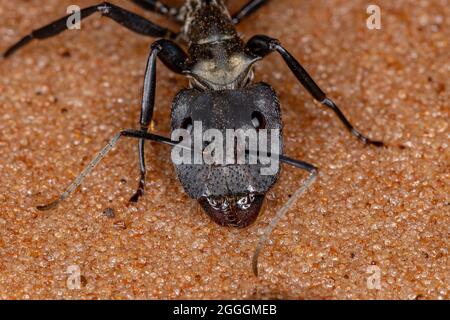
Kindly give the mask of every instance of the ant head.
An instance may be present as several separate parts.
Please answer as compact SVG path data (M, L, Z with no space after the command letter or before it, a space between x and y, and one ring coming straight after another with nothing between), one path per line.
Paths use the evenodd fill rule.
M265 194L277 180L280 168L279 162L267 157L262 162L260 154L282 154L280 105L275 92L269 85L262 83L241 89L216 91L212 90L202 91L195 89L181 91L174 100L172 108L172 128L174 135L180 128L188 133L183 139L190 138L184 141L190 148L182 163L173 160L178 178L189 197L199 200L203 208L217 223L242 227L254 221L260 210ZM178 140L179 136L173 135L172 140ZM244 134L243 139L239 139L239 133ZM264 144L264 150L260 149Z

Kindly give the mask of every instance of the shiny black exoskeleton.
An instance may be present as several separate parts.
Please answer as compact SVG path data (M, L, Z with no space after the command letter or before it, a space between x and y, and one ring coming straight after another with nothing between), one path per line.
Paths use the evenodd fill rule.
M370 140L354 128L337 106L319 87L295 58L275 39L262 35L255 36L245 43L237 33L235 25L269 1L265 0L250 0L237 14L230 15L223 0L186 0L181 8L170 7L157 0L131 0L143 8L168 16L182 25L179 33L169 30L131 12L107 2L80 10L83 19L97 12L142 35L160 38L152 44L146 68L139 130L126 130L118 133L56 201L38 208L43 210L52 208L69 196L122 136L139 138L140 179L138 190L130 200L136 202L144 191L146 171L144 152L144 141L149 140L175 146L178 142L148 132L155 104L156 68L158 58L173 72L184 75L190 79L190 88L182 90L174 100L172 108L172 130L187 127L196 121L201 121L206 129L214 128L219 130L256 128L277 129L282 130L279 101L275 91L266 83L252 83L254 64L270 53L278 52L297 79L318 102L334 111L346 128L364 143L382 147L382 142ZM254 222L260 211L265 195L278 178L279 166L273 176L261 176L258 172L260 165L184 165L176 165L176 173L187 194L197 200L214 221L222 225L237 227L245 227ZM18 49L35 39L44 39L55 35L67 29L69 15L30 33L7 50L3 57L8 57ZM279 149L280 161L306 170L315 176L316 168L310 164L282 156L282 142ZM182 47L187 47L187 53Z

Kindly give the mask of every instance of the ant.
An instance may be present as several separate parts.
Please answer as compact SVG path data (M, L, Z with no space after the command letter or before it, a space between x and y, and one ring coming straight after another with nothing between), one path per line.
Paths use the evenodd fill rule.
M279 101L276 93L269 84L253 82L253 65L271 53L278 53L303 87L320 103L333 111L348 130L366 145L384 146L383 142L369 139L354 127L335 103L326 95L302 66L283 46L280 41L265 35L254 35L246 44L235 29L237 24L251 15L270 0L249 0L234 16L230 14L223 0L186 0L181 8L171 7L158 0L131 0L144 9L164 15L181 24L181 31L175 32L152 22L143 17L108 2L81 9L81 20L97 12L115 21L124 27L142 35L159 38L151 46L145 73L139 130L124 130L115 135L57 200L47 205L39 206L38 210L48 210L54 208L77 188L83 180L117 143L121 137L139 138L138 153L140 168L139 188L129 201L137 202L144 192L146 169L144 153L144 142L148 140L176 147L180 142L148 132L152 118L155 102L157 57L171 71L189 78L191 88L181 90L174 99L172 106L172 131L185 128L191 136L194 122L202 122L204 129L213 129L223 130L231 128L280 130L280 140L282 127ZM259 214L265 195L278 179L280 168L279 162L275 174L263 177L258 171L262 164L229 165L201 164L175 164L176 174L187 194L198 201L206 213L217 223L224 226L243 228L254 222ZM278 212L259 241L253 257L253 272L257 275L257 261L261 248L278 222L296 201L316 179L318 168L306 162L292 159L282 154L282 143L277 154L281 162L306 170L310 175L304 183ZM5 59L34 39L46 39L67 30L68 15L34 31L9 48L4 54ZM246 150L247 157L251 150ZM187 52L182 47L187 47Z

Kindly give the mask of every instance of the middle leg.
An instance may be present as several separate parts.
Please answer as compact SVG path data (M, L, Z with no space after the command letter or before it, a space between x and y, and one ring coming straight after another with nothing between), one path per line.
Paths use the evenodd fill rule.
M138 15L107 2L103 2L103 3L82 9L80 13L82 20L97 12L113 20L130 30L143 35L154 37L165 37L175 39L177 34L164 27L157 25L150 21ZM68 15L45 26L33 31L28 35L24 37L5 51L4 58L8 57L16 51L29 43L34 39L45 39L55 36L68 29L67 22L71 15Z
M246 48L256 55L263 57L272 52L278 52L292 72L299 81L313 97L317 101L329 108L337 115L340 120L349 131L362 142L367 145L373 145L377 147L383 147L384 143L381 141L372 140L364 135L354 127L335 103L326 95L302 66L281 44L278 40L262 35L257 35L250 39Z
M233 15L232 20L234 24L237 24L254 13L261 8L261 7L269 2L269 0L249 0L238 12Z

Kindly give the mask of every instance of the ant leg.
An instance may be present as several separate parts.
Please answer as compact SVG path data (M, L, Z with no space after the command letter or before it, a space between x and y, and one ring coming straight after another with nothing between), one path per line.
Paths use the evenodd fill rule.
M134 3L140 7L146 10L150 11L155 12L162 15L167 16L180 22L177 18L177 17L179 13L179 9L174 7L169 6L160 1L156 0L130 0Z
M317 101L334 111L334 113L338 116L340 120L350 132L366 145L373 145L377 147L381 147L385 144L381 141L371 140L360 132L354 127L335 103L330 99L326 95L315 82L307 72L295 58L284 48L282 46L278 40L262 35L258 35L251 38L247 44L247 48L256 55L263 57L270 53L275 51L280 54L290 69L299 81Z
M158 56L169 69L176 73L183 73L186 69L187 56L183 50L173 42L169 40L162 39L155 42L151 47L151 52L148 59L145 75L143 94L141 110L140 123L141 132L147 132L152 119L155 101L156 85L156 59ZM146 170L144 150L144 139L140 138L138 146L138 152L140 168L140 176L138 188L134 195L130 198L130 202L137 202L144 192L146 174Z
M310 174L306 181L295 192L277 213L268 226L259 240L256 248L253 255L252 262L252 268L255 276L258 276L258 258L261 251L268 238L278 223L286 214L300 197L315 181L318 173L318 169L314 166L306 162L289 158L283 155L280 156L280 161L293 166L297 168L305 170L309 172Z
M152 22L138 15L107 2L103 2L102 4L96 5L82 9L80 13L82 20L99 11L102 15L112 19L123 26L130 30L143 35L154 37L162 37L175 38L176 34L168 29L155 24ZM3 56L6 58L22 47L29 43L34 39L45 39L56 35L68 29L67 22L71 15L67 15L39 29L32 31L32 33L26 36L6 50Z
M95 157L86 167L56 200L50 203L45 205L37 206L37 209L43 211L50 210L56 207L60 203L69 197L77 188L83 181L117 144L121 137L141 137L142 133L139 131L133 130L125 130L115 135L102 149ZM175 145L179 142L174 142L167 138L149 133L146 133L145 138L154 142L162 143L168 145Z
M233 16L231 21L235 24L241 23L240 22L254 13L264 5L268 3L270 1L268 0L250 0L236 13Z
M36 207L40 210L49 210L55 207L61 202L70 196L73 192L92 171L96 166L119 141L122 136L138 138L143 141L143 139L174 146L179 143L170 140L170 139L146 132L152 117L154 105L155 91L156 59L157 55L167 67L172 71L178 73L183 73L187 68L186 66L187 56L181 48L170 40L162 39L155 42L152 46L151 52L148 61L144 85L144 91L142 105L141 126L145 129L137 130L125 130L115 135L110 141L97 155L82 172L68 187L60 197L55 201L49 204ZM144 167L143 180L141 176L140 188L142 183L141 193L143 191L143 185L145 182L145 164L142 160L141 168ZM139 159L144 160L143 147L138 149L143 151Z

